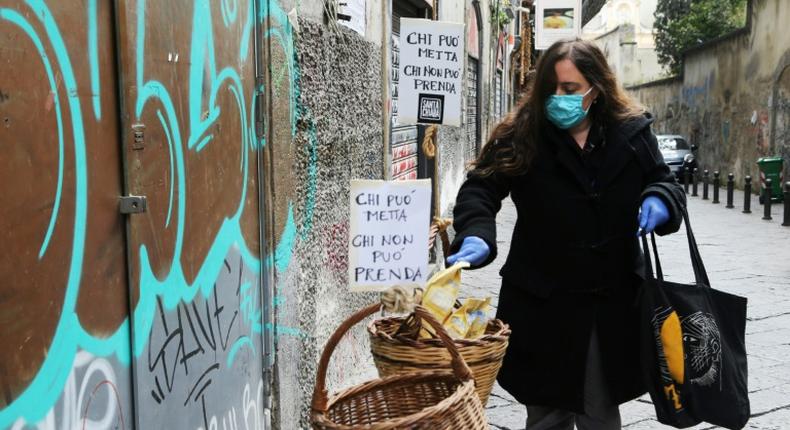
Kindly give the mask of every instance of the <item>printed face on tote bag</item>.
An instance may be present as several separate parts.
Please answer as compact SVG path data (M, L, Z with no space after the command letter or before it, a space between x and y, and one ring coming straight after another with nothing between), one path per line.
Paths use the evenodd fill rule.
M676 383L681 385L686 383L707 387L719 381L722 350L719 329L712 315L701 312L696 312L681 319L671 307L657 308L653 323L657 349L660 355L659 365L667 399L673 402L676 410L680 410L684 407L677 393ZM690 364L687 369L684 363Z
M709 386L715 383L719 378L721 358L721 343L719 330L715 320L711 315L699 311L682 319L681 324L683 336L683 343L686 353L686 359L690 366L688 378L690 383L703 386Z

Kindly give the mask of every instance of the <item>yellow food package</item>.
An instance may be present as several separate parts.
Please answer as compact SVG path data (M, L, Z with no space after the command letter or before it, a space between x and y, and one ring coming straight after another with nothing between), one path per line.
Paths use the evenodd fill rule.
M451 314L460 288L461 280L461 270L469 266L468 262L460 262L435 274L428 282L421 303L440 323L444 323ZM420 333L420 338L427 338L432 337L433 330L429 330L430 328L427 323L423 323Z
M468 315L465 309L461 308L452 313L449 318L445 321L443 325L450 336L455 339L460 338L465 338L470 326L468 319Z
M491 297L484 299L479 299L471 298L467 299L462 307L467 314L466 319L469 325L468 331L466 332L464 337L468 339L472 339L480 337L484 334L489 321L489 319L487 315L490 310L490 305Z
M482 336L488 323L488 318L486 314L489 309L490 298L483 299L475 298L469 298L447 318L443 325L450 335L454 338L474 338Z

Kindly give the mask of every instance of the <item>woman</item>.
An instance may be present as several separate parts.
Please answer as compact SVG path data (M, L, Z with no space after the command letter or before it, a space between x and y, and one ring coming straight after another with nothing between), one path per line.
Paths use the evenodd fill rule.
M635 301L643 264L637 236L641 232L673 233L679 228L686 197L662 158L650 126L652 119L622 91L602 52L592 42L577 40L556 42L540 58L531 90L523 103L496 127L459 192L454 210L455 239L447 262L467 261L475 268L487 265L497 254L495 219L503 198L510 195L518 212L507 261L500 271L503 279L497 317L510 324L513 334L497 381L528 409L527 430L560 429L620 429L619 405L644 393L639 370L637 317Z

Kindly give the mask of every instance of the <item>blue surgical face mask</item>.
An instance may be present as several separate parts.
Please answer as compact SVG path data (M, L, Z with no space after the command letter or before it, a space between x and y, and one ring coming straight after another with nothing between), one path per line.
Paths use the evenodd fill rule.
M592 91L592 86L585 94L557 95L551 95L547 100L545 106L548 119L559 128L565 130L572 128L582 122L588 114L589 109L585 110L583 106L584 97Z

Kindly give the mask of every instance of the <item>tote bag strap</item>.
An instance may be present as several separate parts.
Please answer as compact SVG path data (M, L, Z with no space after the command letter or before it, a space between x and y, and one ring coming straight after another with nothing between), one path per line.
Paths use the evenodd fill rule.
M698 286L703 286L710 287L709 279L700 254L696 240L691 227L688 213L686 208L684 205L681 210L687 234L689 249L692 261L692 267L694 271L696 282Z
M659 281L663 281L663 274L659 258L655 239L655 235L651 233L651 238L653 253L655 257L655 261L651 258L650 251L650 247L647 241L647 233L640 235L645 264L645 279L658 279ZM656 270L654 275L653 266L654 261Z
M655 279L653 268L653 264L652 259L650 253L649 246L646 237L646 232L640 235L640 236L644 258L644 265L645 263L644 271L645 279ZM656 255L657 257L657 252L654 252Z
M683 206L682 214L686 230L692 266L694 272L696 285L703 287L710 287L710 283L691 227L687 210ZM645 256L645 273L646 279L657 279L663 282L663 271L661 265L656 243L655 234L651 233L651 243L655 260L655 265L656 271L654 276L653 265L653 260L651 259L650 252L646 234L641 235L642 248Z
M651 232L651 243L654 255L655 255L655 263L656 273L657 279L663 281L663 273L660 261L656 243L656 239L655 234Z

